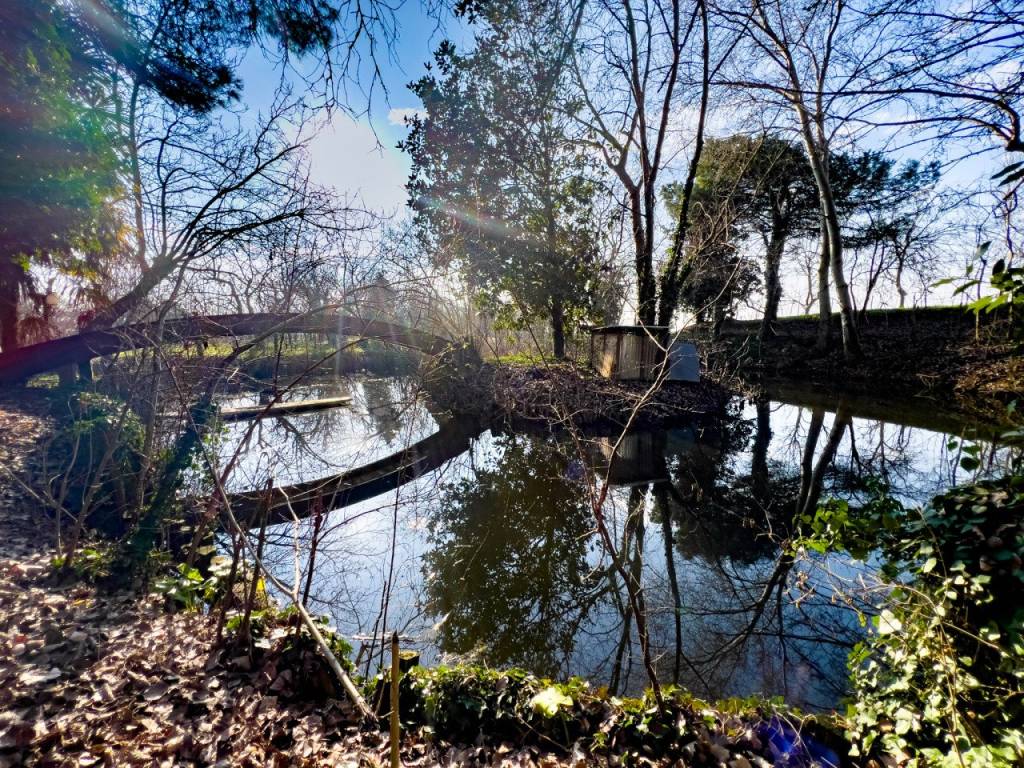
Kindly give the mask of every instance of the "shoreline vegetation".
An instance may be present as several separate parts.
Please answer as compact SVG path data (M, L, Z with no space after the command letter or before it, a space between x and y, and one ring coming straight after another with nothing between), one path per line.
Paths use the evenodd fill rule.
M870 310L861 317L862 358L848 362L838 344L822 352L814 345L819 323L815 316L779 318L769 339L759 342L760 321L727 320L717 329L702 323L684 329L679 337L696 343L702 358L702 381L696 386L665 381L633 419L633 427L654 427L688 415L697 419L718 412L732 394L754 400L776 392L816 392L829 399L852 398L877 399L877 387L884 386L888 395L942 401L944 406L991 427L1012 426L1005 409L1024 388L1024 358L1009 319L996 315L976 315L956 306L894 310ZM575 426L594 429L624 425L649 384L600 378L583 359L555 360L534 354L484 358L483 369L464 376L453 387L446 367L427 388L445 410L465 409L464 380L473 386L472 409L483 417L498 415L520 424L557 423L569 417ZM285 336L279 343L264 343L242 356L225 386L238 392L271 382L284 384L299 375L350 374L362 371L377 375L415 375L421 366L418 354L369 341L333 354L331 340ZM197 379L232 347L223 341L169 351L174 363ZM130 392L130 382L119 382L117 368L102 371L114 391ZM56 374L36 378L47 385L56 383ZM838 314L832 318L836 330L841 322ZM494 402L494 410L480 401Z

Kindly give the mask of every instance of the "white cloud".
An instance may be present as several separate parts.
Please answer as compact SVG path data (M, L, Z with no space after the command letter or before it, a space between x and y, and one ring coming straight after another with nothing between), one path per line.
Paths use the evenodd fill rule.
M359 197L366 208L388 214L402 210L406 201L405 185L410 168L408 157L395 147L393 138L383 133L376 135L365 119L357 121L337 113L331 123L323 128L309 144L312 178L316 182Z
M410 119L414 117L425 117L427 113L423 110L418 108L392 108L388 114L388 122L392 125L405 127L406 123L406 119Z

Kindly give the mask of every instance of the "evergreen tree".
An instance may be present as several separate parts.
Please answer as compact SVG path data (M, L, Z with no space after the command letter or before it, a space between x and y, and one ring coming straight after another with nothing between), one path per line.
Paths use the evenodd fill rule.
M564 71L566 52L560 8L528 0L485 8L475 50L463 56L447 41L435 53L436 71L410 86L423 102L425 116L413 120L410 137L400 145L414 160L408 188L424 243L437 263L457 265L484 308L509 326L519 327L544 316L550 322L555 357L563 357L566 330L572 321L589 316L601 274L599 263L599 225L594 218L594 164L567 133L569 121Z
M766 340L777 317L782 290L780 267L786 247L794 238L821 237L821 214L817 187L802 146L777 136L738 134L720 139L709 139L705 144L691 200L688 267L681 300L690 310L715 313L748 293L757 284L741 246L749 236L760 240L764 248L763 283L766 298L759 337ZM938 177L938 166L910 161L901 166L878 151L858 153L833 153L829 160L830 181L846 247L852 250L870 247L874 243L897 237L906 215L904 202L934 184ZM682 185L674 183L664 186L662 196L673 220L679 215ZM827 279L828 261L821 266ZM823 322L831 322L827 312Z
M802 149L799 145L771 135L752 136L737 134L723 139L709 139L705 144L695 183L691 225L695 225L694 218L704 219L704 226L697 225L688 241L704 240L706 251L712 252L712 236L738 241L752 235L761 238L765 249L763 277L765 304L761 333L762 339L776 319L782 293L780 274L781 260L790 237L807 235L817 231L820 217L817 189ZM702 283L704 290L695 290L706 300L721 292L731 274L737 285L729 293L743 295L756 285L748 265L737 272L738 260L718 259L711 271L719 276L715 279L693 274L707 268L703 259L692 263L683 297L689 306L694 307L694 283ZM669 184L663 190L663 197L674 221L678 214L681 185ZM717 228L707 225L716 220L729 219Z

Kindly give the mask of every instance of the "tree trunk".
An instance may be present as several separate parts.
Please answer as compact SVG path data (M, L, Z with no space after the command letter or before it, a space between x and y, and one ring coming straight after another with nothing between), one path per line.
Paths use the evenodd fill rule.
M555 358L560 360L565 358L565 328L564 311L561 299L556 298L552 300L551 309L551 320L553 344L553 353Z
M18 302L21 284L23 277L23 269L18 265L10 261L3 265L0 274L0 351L7 352L18 348L19 327L18 310Z
M657 319L657 301L656 284L649 263L651 259L649 252L645 256L648 263L641 264L637 258L638 302L637 323L647 326L655 326Z
M899 259L895 280L895 282L899 297L898 309L904 309L905 307L907 292L903 285L902 277L904 264L902 258Z
M829 149L824 140L816 143L809 115L803 103L798 100L794 105L800 120L802 138L819 194L823 223L823 231L827 233L828 258L840 305L844 351L848 360L860 357L861 351L849 287L845 275L842 245L842 235L837 211L829 179L827 166Z
M712 311L713 321L713 338L717 340L720 336L722 327L726 319L726 314L727 306L724 300L720 299L714 303Z
M765 308L759 333L759 342L763 344L773 331L773 327L778 315L778 309L782 293L780 278L780 266L785 243L785 236L777 222L773 227L766 252L765 273Z
M561 360L565 358L565 332L564 305L562 297L558 292L559 288L556 282L547 286L550 297L549 304L554 358ZM545 195L545 215L547 246L547 258L550 265L559 264L558 251L558 225L554 201L551 197ZM545 189L550 190L551 186L549 174L545 174ZM545 170L551 170L546 165Z
M856 327L855 312L849 287L845 274L842 244L842 236L837 213L828 180L825 176L820 189L824 220L828 234L828 245L829 263L840 307L842 335L844 353L847 359L855 359L861 356L860 342ZM815 165L822 165L820 157Z
M840 302L841 323L844 353L848 360L854 360L860 358L862 353L859 336L857 329L851 292L845 274L841 248L830 235L831 255L830 261L833 279Z
M5 284L0 284L0 351L7 352L18 348L18 322L17 287L14 288L12 297L11 287Z
M829 262L830 250L828 242L828 233L823 223L820 233L820 245L819 262L817 275L818 289L818 304L819 322L816 347L819 352L824 353L828 351L831 343L831 299L829 279Z
M684 184L683 195L669 259L661 275L659 305L657 317L658 324L670 329L683 285L688 277L689 267L683 260L684 248L688 231L689 208L703 150L710 89L710 31L707 6L703 0L698 0L697 7L701 18L702 47L701 60L702 64L701 95L692 155ZM674 4L673 8L678 22L678 4ZM649 221L653 222L653 211ZM676 48L676 62L679 55Z
M756 404L756 430L751 455L751 488L755 499L760 503L766 505L768 501L769 491L768 451L772 435L770 423L771 414L770 403L766 398L760 398Z
M131 313L142 305L152 290L174 271L176 264L173 258L165 256L155 261L151 267L143 273L136 284L125 294L108 306L99 310L94 317L83 330L89 331L107 329L123 317Z

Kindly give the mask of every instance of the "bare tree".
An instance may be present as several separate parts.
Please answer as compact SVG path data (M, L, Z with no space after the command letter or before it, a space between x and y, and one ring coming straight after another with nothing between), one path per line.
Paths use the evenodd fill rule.
M836 95L847 100L868 98L868 106L856 110L872 126L920 128L922 140L955 141L965 146L993 140L1008 153L1024 152L1020 104L1024 82L1021 61L1024 56L1024 10L1019 3L1008 0L952 4L930 0L902 0L898 2L868 2L855 10L864 18L886 28L898 43L889 47L888 68Z
M685 274L684 244L689 200L699 161L708 109L711 44L706 5L700 0L688 6L677 0L626 0L622 3L601 2L592 7L580 34L580 52L573 65L583 104L579 117L590 134L586 140L599 152L622 186L623 204L630 219L637 298L637 320L644 325L670 325ZM678 149L680 132L680 97L687 92L696 93L700 103L695 118L694 139L684 189L680 215L668 254L659 271L657 260L657 225L660 181Z
M820 320L819 347L826 348L830 334L831 297L828 282L830 273L840 305L844 351L849 358L858 357L861 351L853 303L844 261L841 220L830 175L830 156L850 122L849 109L841 110L836 106L837 95L881 69L892 46L886 43L890 25L862 16L843 0L807 4L778 0L747 0L716 5L719 20L742 36L742 50L733 60L738 66L721 82L766 96L792 111L795 121L794 129L803 145L818 191L821 214L821 242L818 290Z

